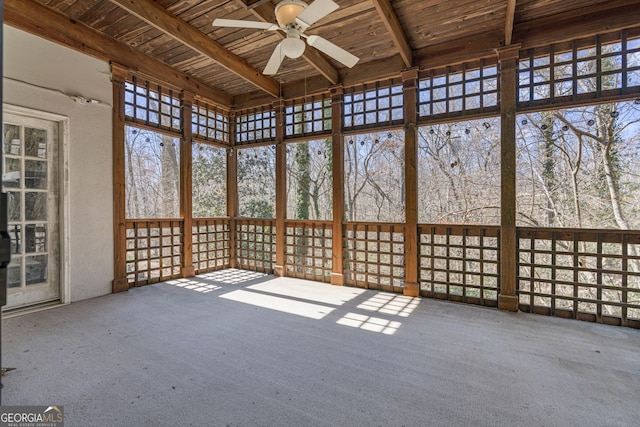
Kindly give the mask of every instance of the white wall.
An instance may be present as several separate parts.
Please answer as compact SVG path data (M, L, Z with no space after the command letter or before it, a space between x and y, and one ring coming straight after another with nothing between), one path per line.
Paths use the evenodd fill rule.
M110 293L114 262L113 247L112 158L112 95L109 64L5 25L4 30L4 103L61 115L68 117L68 197L69 215L67 219L68 229L68 275L69 280L67 301L73 302ZM80 105L65 94L98 100L104 104Z

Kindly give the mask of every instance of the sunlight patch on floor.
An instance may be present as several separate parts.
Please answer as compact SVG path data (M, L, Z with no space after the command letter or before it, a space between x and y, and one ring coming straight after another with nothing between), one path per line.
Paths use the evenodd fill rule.
M278 295L291 298L302 299L324 304L340 306L362 294L367 291L365 289L342 287L332 287L327 293L327 284L291 278L277 278L277 279L266 282L248 286L247 289Z
M226 269L206 273L198 274L196 277L223 283L228 284L239 284L248 281L269 276L265 273L245 270L233 269Z
M356 307L359 309L370 311L374 311L382 314L395 315L402 317L408 317L416 308L419 304L419 299L417 298L410 297L388 293L379 293Z
M349 312L342 318L336 322L338 324L374 332L382 333L388 335L394 335L401 325L401 322L368 316Z
M222 288L220 286L208 283L203 282L193 278L187 278L185 279L179 279L167 281L164 283L174 286L202 293L206 293L217 290Z
M330 313L336 309L322 305L309 303L280 297L242 290L236 290L220 296L222 298L282 312L318 320L323 318Z

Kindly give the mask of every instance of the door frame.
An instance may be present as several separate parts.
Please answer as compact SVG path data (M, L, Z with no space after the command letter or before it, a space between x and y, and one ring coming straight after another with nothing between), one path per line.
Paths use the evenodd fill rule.
M59 276L60 290L60 304L68 304L71 300L70 277L70 260L69 253L70 235L69 237L70 225L69 168L69 117L62 115L4 103L3 106L3 113L7 113L28 118L47 120L58 124L58 163L59 205L58 216L60 241L58 242L60 246Z

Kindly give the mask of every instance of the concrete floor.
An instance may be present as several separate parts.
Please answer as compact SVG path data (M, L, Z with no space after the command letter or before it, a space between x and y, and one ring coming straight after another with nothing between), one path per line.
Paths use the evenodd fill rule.
M153 285L66 306L11 318L3 321L3 365L18 368L3 377L3 405L64 405L66 426L540 426L637 426L640 422L640 331L631 329L497 310L345 287L227 270L195 278Z

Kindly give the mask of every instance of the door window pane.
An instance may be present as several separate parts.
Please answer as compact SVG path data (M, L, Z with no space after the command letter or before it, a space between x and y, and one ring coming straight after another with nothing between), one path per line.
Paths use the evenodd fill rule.
M30 285L47 282L47 255L40 255L36 256L25 257L26 275L26 284Z
M4 188L19 188L21 184L20 180L21 176L21 164L20 159L10 158L5 158L4 169L2 179L2 184Z
M10 225L9 230L11 249L11 254L19 254L22 252L21 227L20 225Z
M16 125L10 125L8 124L4 126L3 141L3 145L4 153L6 154L21 155L20 127Z
M46 224L25 224L25 252L30 253L46 252L47 248L47 244L46 239L47 233Z
M7 270L7 288L19 288L21 283L21 267L22 259L20 258L16 258L18 259L12 260Z
M8 220L11 222L16 221L16 222L21 220L21 193L15 192L8 192Z
M28 221L47 221L47 193L43 192L25 192L25 219Z
M37 129L25 127L25 156L43 158L47 159L47 145L46 130L41 129Z
M47 189L47 161L25 160L25 187L35 189Z

